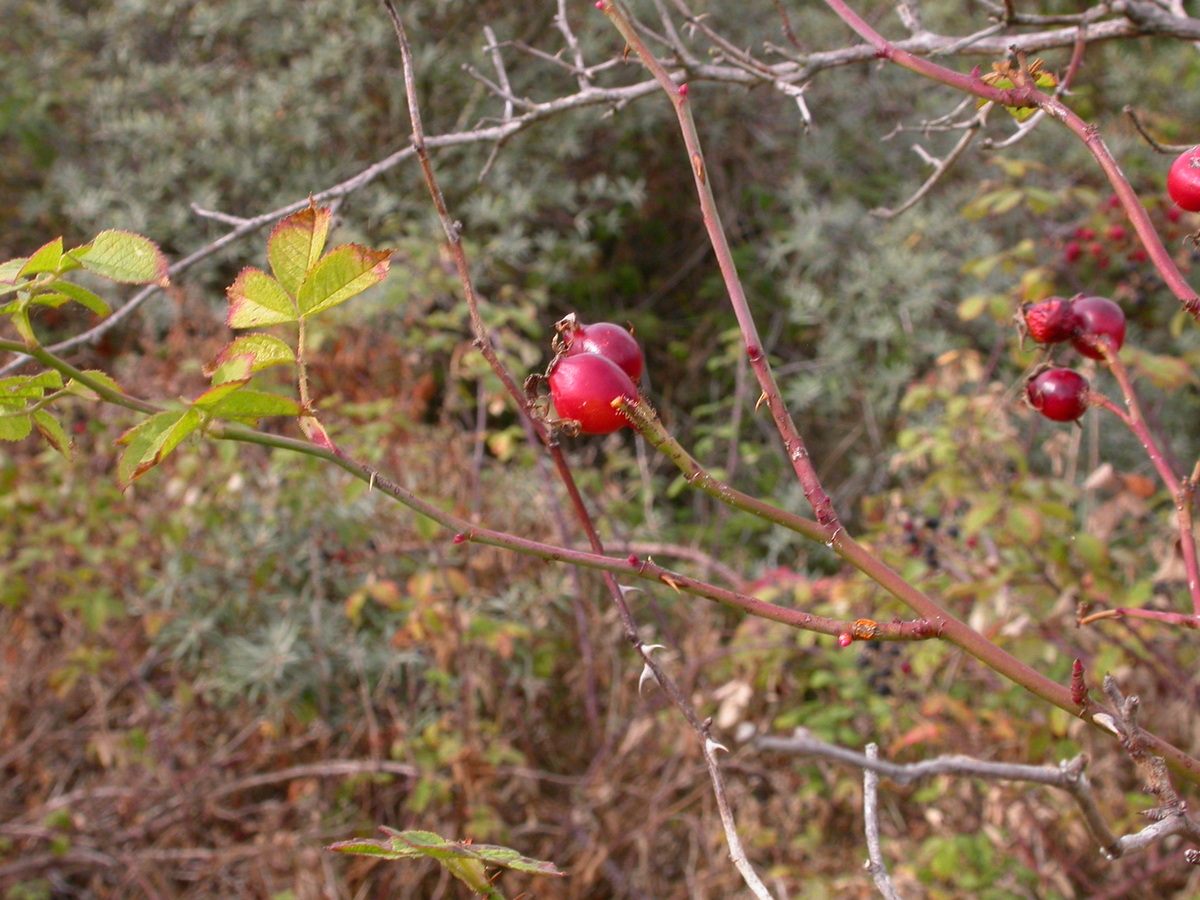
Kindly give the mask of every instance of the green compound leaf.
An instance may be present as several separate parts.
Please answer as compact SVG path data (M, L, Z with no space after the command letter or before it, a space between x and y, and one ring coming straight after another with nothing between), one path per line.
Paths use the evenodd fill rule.
M61 264L63 253L63 239L59 237L41 247L28 258L18 272L18 276L25 277L46 273L58 271Z
M294 300L278 281L260 269L248 266L242 270L226 292L230 305L226 323L232 328L248 328L295 322L299 317Z
M280 339L267 334L253 334L238 338L226 346L211 363L204 367L203 374L213 379L214 384L243 379L254 373L275 365L295 363L295 353L289 345Z
M92 243L69 251L66 255L80 264L87 270L115 282L135 284L155 284L166 287L169 283L167 261L155 243L143 236L125 231L109 230L99 233Z
M106 317L111 313L111 309L107 302L91 291L78 285L68 282L59 280L54 282L50 287L58 293L83 306L101 317Z
M0 285L5 286L8 290L14 289L20 277L20 273L28 261L28 258L23 257L8 260L0 264Z
M303 410L299 403L291 398L280 395L245 389L245 380L225 382L206 391L193 401L193 406L211 416L247 421L269 416L299 416Z
M218 417L247 422L270 416L299 416L303 410L298 401L285 396L253 390L241 390L231 394L212 406L209 412Z
M182 441L199 427L202 420L199 411L194 408L184 410L159 413L131 428L117 440L127 446L118 463L118 482L123 490L135 480L165 459Z
M330 210L310 204L309 207L283 219L272 232L267 243L268 260L273 274L286 291L293 295L297 293L307 273L318 262L324 249L332 218Z
M565 876L564 872L550 862L525 857L510 848L492 845L471 844L459 841L450 841L434 833L425 831L397 831L382 827L387 838L382 840L360 839L344 841L333 844L329 849L341 852L390 859L407 859L421 857L433 857L447 867L449 871L478 893L490 893L494 890L483 871L486 866L500 867L549 876Z
M192 401L194 407L205 412L209 412L230 395L244 387L248 380L236 380L222 383L204 392Z
M24 406L17 407L0 398L0 441L18 441L23 439L31 433L33 428L31 417L23 412Z
M308 273L297 294L301 315L307 318L341 303L382 281L386 277L390 264L391 251L375 251L360 245L343 245L329 252Z
M54 447L69 458L70 443L59 423L45 410L30 408L43 399L48 391L56 391L62 388L62 377L57 371L48 371L34 376L16 376L0 380L0 441L19 441L31 434L35 425Z
M47 390L57 390L63 387L62 375L53 369L33 376L17 376L0 379L0 400L8 398L18 398L41 399Z

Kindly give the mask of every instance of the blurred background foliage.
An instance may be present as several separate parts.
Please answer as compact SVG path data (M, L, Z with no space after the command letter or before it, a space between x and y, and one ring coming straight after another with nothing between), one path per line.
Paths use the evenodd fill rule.
M0 887L8 898L123 895L287 897L441 893L436 870L329 859L320 845L382 823L507 844L572 872L564 882L524 885L544 897L684 897L737 891L692 736L649 690L642 695L596 578L466 545L310 463L231 447L191 446L123 495L114 486L111 443L129 417L80 405L73 416L79 455L68 465L29 442L5 448L0 464L2 700ZM1021 345L1011 319L1024 300L1082 291L1115 297L1129 313L1131 356L1149 411L1185 463L1200 452L1195 377L1200 341L1138 253L1084 147L1051 122L1004 150L977 143L928 197L895 219L871 211L901 205L930 173L913 147L944 155L960 134L923 128L960 99L894 68L871 64L823 72L805 93L816 127L805 130L794 101L766 90L696 82L691 93L723 217L785 396L846 521L899 569L1005 647L1063 682L1075 656L1141 694L1163 738L1191 742L1197 688L1184 639L1137 625L1074 630L1076 603L1179 604L1167 510L1136 444L1098 412L1077 429L1037 422L1020 404L1022 377L1044 354ZM394 35L376 2L7 2L0 44L0 257L24 254L60 232L77 244L104 227L141 231L178 259L225 231L192 207L253 217L345 179L407 144L409 130ZM562 112L496 146L470 142L434 154L452 214L461 221L496 344L518 374L546 365L552 324L565 313L633 323L648 355L647 393L686 447L742 490L803 509L758 398L706 239L669 105L654 95L624 106ZM437 502L488 525L555 541L562 507L497 382L471 347L458 287L414 163L395 168L339 203L339 238L397 248L390 279L319 326L313 370L321 407L343 445ZM911 760L949 751L1038 763L1090 751L1109 811L1129 828L1145 804L1136 778L1107 744L937 644L833 649L832 644L662 591L634 595L637 616L724 733L810 728L821 737ZM1185 875L1150 854L1103 865L1060 797L1015 787L943 781L891 793L886 825L901 885L932 897L1095 896L1122 884L1182 891ZM823 615L906 615L827 552L690 492L672 468L627 434L568 445L609 544ZM740 748L730 762L731 791L755 862L783 892L865 897L855 773ZM515 94L541 101L575 91L574 76L508 42L559 52L553 5L427 0L405 6L430 135L467 130L502 115L503 105L465 66L494 79L484 26L494 29ZM1132 103L1162 139L1195 142L1200 66L1191 45L1143 40L1090 46L1068 101L1098 126L1187 272L1194 263L1193 222L1160 201L1167 160L1144 144L1120 110ZM223 289L242 265L263 263L260 239L222 250L75 362L108 369L132 392L169 398L201 389L200 368L224 342ZM782 41L777 10L765 2L750 10L695 4L736 47ZM590 2L568 12L588 60L614 58L621 48ZM840 47L847 33L821 6L788 10L807 47ZM928 26L965 34L984 21L979 4L923 3ZM391 761L389 773L335 773L330 760ZM644 78L632 61L597 76L606 85ZM1009 116L994 110L985 133L997 143L1013 132ZM48 314L44 332L64 335L87 323ZM863 9L895 31L885 3Z

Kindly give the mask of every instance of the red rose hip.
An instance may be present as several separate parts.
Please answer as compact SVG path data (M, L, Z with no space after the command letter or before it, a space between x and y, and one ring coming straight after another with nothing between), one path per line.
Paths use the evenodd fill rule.
M620 396L633 401L637 396L637 389L628 375L611 359L595 353L583 353L575 356L566 355L557 357L551 365L548 375L550 392L556 412L560 418L577 422L582 433L595 435L608 434L630 425L630 420L611 404Z
M588 325L577 324L571 316L559 323L568 356L590 353L601 355L616 363L635 383L640 379L644 364L643 352L629 330L615 323L603 322Z
M1050 368L1037 374L1026 384L1026 395L1032 407L1049 419L1060 422L1069 422L1078 420L1086 410L1088 405L1089 384L1086 378L1073 370L1062 368Z
M1023 304L1022 313L1026 331L1035 342L1046 344L1060 343L1070 340L1080 326L1081 322L1070 301L1060 297L1051 297L1035 303Z
M1185 151L1172 163L1167 176L1167 191L1172 200L1182 209L1193 212L1200 211L1200 145Z
M1104 359L1103 355L1093 343L1095 341L1107 341L1114 352L1119 351L1123 345L1126 328L1125 314L1118 304L1107 298L1095 296L1081 296L1073 299L1071 303L1072 309L1079 322L1077 330L1071 339L1072 345L1080 354L1093 359Z

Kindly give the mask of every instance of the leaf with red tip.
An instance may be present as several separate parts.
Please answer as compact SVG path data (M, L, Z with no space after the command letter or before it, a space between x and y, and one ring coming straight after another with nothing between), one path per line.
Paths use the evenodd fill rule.
M342 245L329 252L309 271L296 295L301 316L306 318L338 305L383 280L389 271L391 250L378 251L359 245Z
M267 247L268 260L274 276L289 294L296 294L310 269L318 262L324 250L332 218L330 209L310 206L280 221L268 238Z
M214 417L244 421L254 421L260 418L274 416L299 416L303 411L299 403L291 398L276 394L245 389L245 381L230 381L205 391L193 401L193 406Z
M118 463L118 482L122 489L126 488L136 479L160 463L187 437L201 425L201 415L194 407L179 411L167 411L152 416L127 431L118 439L118 443L125 444L126 448Z
M299 423L301 430L312 443L322 448L336 453L338 449L319 420L311 414L300 416Z
M254 373L276 365L295 363L295 353L287 343L271 335L257 333L238 338L226 346L215 359L203 368L203 374L212 379L214 384L243 379Z
M21 257L4 261L0 266L0 284L3 288L2 292L6 293L16 289L16 285L22 270L28 261L27 257Z
M24 277L53 272L57 272L61 264L63 253L63 239L59 237L36 250L25 262L18 274Z
M295 322L299 317L294 300L275 279L262 270L254 267L246 267L240 272L235 281L226 291L230 305L226 323L232 328L247 328Z
M108 230L102 232L89 244L71 250L66 255L87 270L114 282L136 284L155 284L166 287L169 283L167 261L155 243L140 235L128 231Z

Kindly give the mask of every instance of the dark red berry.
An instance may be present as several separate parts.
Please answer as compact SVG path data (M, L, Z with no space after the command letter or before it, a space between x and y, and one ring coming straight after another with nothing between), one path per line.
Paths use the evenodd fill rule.
M558 356L552 364L548 376L551 396L559 418L576 421L584 434L608 434L630 425L630 420L612 405L620 396L635 401L638 392L629 376L615 363L606 357L591 353L584 353L576 356Z
M1200 146L1184 151L1172 164L1167 175L1167 191L1172 200L1182 209L1193 212L1200 211Z
M642 374L644 362L642 351L630 331L615 323L602 322L588 325L575 325L564 328L562 332L568 356L575 356L582 353L593 353L606 357L615 363L636 383Z
M839 633L837 640L839 647L844 648L850 646L853 642L853 636L848 632Z
M1075 312L1070 301L1060 297L1051 297L1035 303L1025 304L1022 308L1023 319L1027 333L1036 342L1046 344L1060 343L1069 340L1082 324Z
M1107 229L1106 234L1109 240L1116 242L1123 241L1127 236L1127 231L1124 225L1118 223L1112 225Z
M1079 327L1072 339L1072 346L1084 356L1095 359L1104 359L1103 354L1092 342L1106 340L1114 351L1120 351L1125 338L1126 322L1124 313L1120 306L1107 298L1095 296L1076 297L1072 302L1072 308L1079 320Z
M1046 418L1060 422L1070 422L1079 419L1087 409L1088 403L1089 384L1086 378L1072 370L1063 368L1050 368L1037 374L1026 384L1026 394L1030 404Z
M1082 245L1076 241L1072 241L1067 243L1064 249L1064 258L1067 263L1074 263L1082 256L1083 252Z
M1075 229L1074 236L1081 241L1090 241L1094 239L1096 235L1095 230L1090 227L1085 226Z

